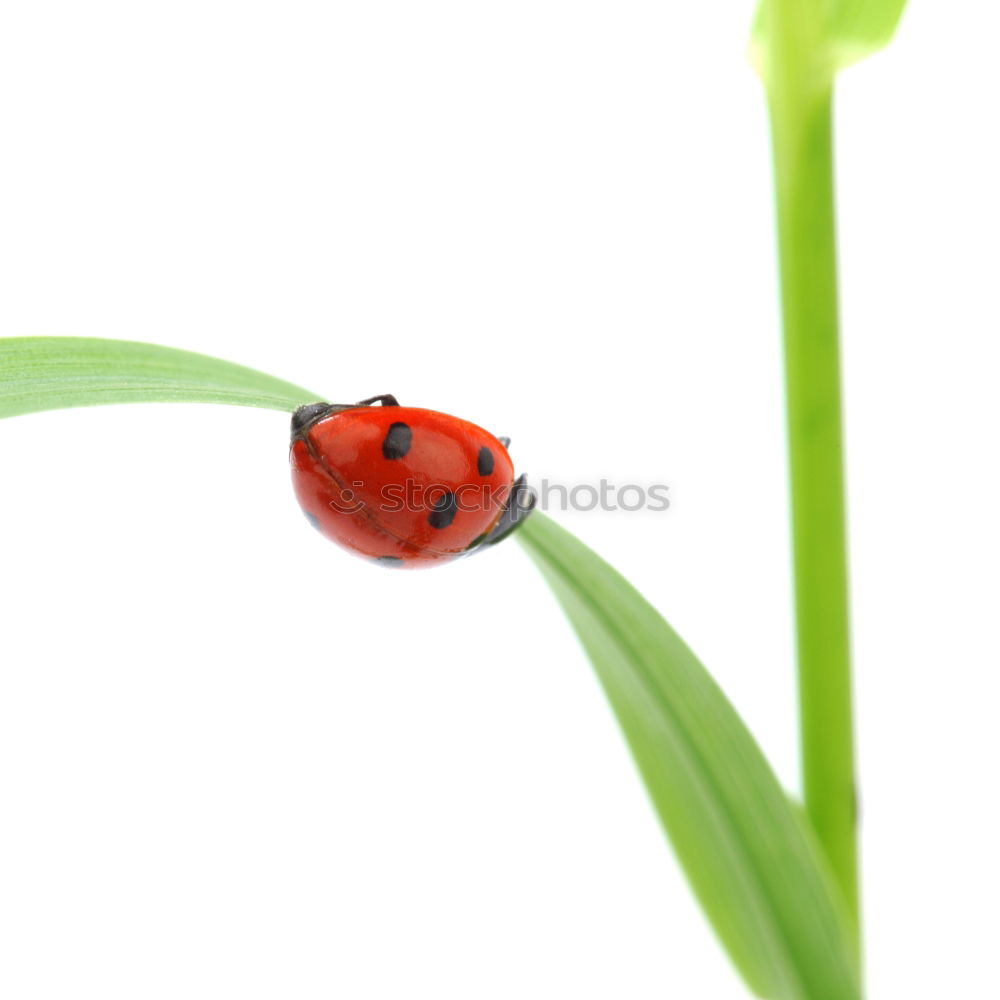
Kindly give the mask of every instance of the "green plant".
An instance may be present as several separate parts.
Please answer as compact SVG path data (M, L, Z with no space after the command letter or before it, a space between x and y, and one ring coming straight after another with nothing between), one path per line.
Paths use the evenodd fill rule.
M786 797L759 748L722 692L669 625L609 565L539 512L529 520L518 536L561 602L591 659L663 822L696 893L730 955L752 989L762 997L835 999L861 996L841 433L831 119L834 73L888 42L903 7L902 1L764 0L754 23L751 51L765 83L772 121L785 340L804 776L804 813ZM0 339L0 417L69 406L146 401L222 402L288 411L322 396L256 371L198 354L142 343L74 338Z
M783 315L797 635L803 797L807 815L823 847L849 911L856 948L861 949L857 861L856 822L842 434L832 121L834 79L837 71L877 50L891 39L906 0L835 0L831 3L761 0L751 38L751 55L765 84L771 121Z

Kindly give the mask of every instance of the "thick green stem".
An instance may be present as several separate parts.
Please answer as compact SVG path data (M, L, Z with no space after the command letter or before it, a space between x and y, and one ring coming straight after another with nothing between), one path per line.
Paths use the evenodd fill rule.
M832 74L816 56L814 23L795 0L771 0L769 7L771 59L767 80L774 156L786 370L802 758L805 807L843 893L855 928L860 925L856 836L856 819L841 410L832 136Z

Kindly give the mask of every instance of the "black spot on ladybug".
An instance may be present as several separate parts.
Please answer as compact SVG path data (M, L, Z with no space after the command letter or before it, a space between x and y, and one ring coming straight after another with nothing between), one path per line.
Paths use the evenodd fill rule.
M374 562L388 567L398 567L403 564L404 560L400 557L389 555L374 557Z
M390 427L382 443L382 454L387 459L392 460L404 457L410 449L412 441L412 430L405 422L393 422Z
M488 447L482 446L478 452L477 467L480 476L489 476L494 470L494 457L492 452Z
M434 528L439 530L447 528L453 522L457 509L457 500L454 493L448 492L435 502L432 510L428 517L429 524Z
M316 515L308 511L304 511L305 517L312 527L318 531L321 530L319 521Z

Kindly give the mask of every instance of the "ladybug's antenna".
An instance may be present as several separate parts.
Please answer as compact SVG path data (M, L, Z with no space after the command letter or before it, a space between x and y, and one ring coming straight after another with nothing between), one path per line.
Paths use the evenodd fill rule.
M384 406L400 406L394 395L386 394L372 397L361 401L355 405L362 406L368 406L376 403L380 403Z

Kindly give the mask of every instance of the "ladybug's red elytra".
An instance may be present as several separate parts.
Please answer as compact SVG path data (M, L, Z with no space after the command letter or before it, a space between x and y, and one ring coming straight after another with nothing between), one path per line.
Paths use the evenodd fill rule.
M400 406L392 395L382 395L348 405L319 402L299 407L292 416L290 458L293 483L299 503L309 520L326 537L359 556L389 566L416 568L437 565L497 543L523 522L534 507L537 498L523 476L515 480L507 438L499 438L465 420L431 410Z

